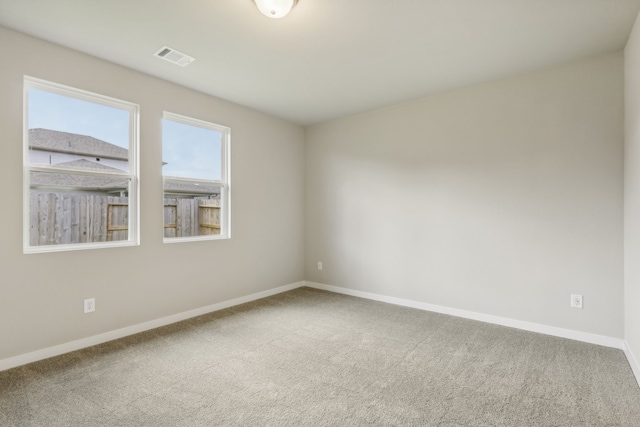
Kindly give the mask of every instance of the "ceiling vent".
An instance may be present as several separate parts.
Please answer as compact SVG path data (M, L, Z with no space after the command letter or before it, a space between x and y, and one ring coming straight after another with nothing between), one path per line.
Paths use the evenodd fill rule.
M164 46L154 53L154 56L161 58L177 65L184 67L194 61L196 60L194 58L167 46Z

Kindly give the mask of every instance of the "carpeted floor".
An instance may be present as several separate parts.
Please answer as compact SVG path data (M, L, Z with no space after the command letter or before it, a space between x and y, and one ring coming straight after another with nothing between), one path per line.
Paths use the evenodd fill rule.
M619 350L305 288L297 290L0 373L0 426L86 427L101 426L366 426L640 426L640 391L623 352Z

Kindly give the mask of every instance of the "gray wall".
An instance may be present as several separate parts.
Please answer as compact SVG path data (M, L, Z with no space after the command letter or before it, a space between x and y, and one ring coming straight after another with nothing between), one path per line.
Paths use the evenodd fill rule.
M623 335L623 62L622 52L540 71L310 127L306 131L306 279L315 282L622 339ZM570 293L584 294L584 310L570 309ZM316 270L316 261L324 261L324 271Z
M626 114L625 127L625 180L624 195L625 199L624 212L625 216L624 233L625 267L624 271L625 293L625 338L628 346L635 358L635 368L640 370L640 313L640 20L637 20L625 50L625 110ZM640 371L635 372L640 383Z
M0 68L0 117L3 200L0 216L2 235L0 242L0 360L21 354L300 281L304 279L304 130L300 127L228 102L208 96L0 27L0 49L5 57ZM23 74L137 103L141 106L141 245L137 247L22 255L22 110ZM161 122L163 110L217 123L232 128L232 240L163 244L163 224L161 162ZM96 297L97 312L89 315L82 314L82 300L90 297Z

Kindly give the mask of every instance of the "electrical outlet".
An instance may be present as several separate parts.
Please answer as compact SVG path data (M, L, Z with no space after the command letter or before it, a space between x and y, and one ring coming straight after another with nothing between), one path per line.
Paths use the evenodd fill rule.
M323 270L323 263L320 261L318 261L317 264L317 269L319 270Z
M583 307L583 295L573 294L571 296L571 308L577 308L582 309Z
M95 298L91 298L89 299L85 299L84 302L84 313L90 313L95 311Z

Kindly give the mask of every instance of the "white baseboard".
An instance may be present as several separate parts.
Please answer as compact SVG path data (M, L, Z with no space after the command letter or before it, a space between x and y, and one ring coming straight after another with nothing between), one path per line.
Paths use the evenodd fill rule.
M639 386L640 386L640 363L638 358L636 358L629 345L625 339L624 344L624 352L628 360Z
M629 347L623 340L615 338L527 322L447 307L360 291L324 284L303 281L188 311L93 336L43 349L6 359L0 360L0 371L5 370L113 340L181 321L198 316L267 297L295 289L304 286L352 296L445 314L555 336L624 350L637 380L640 385L640 364Z
M295 283L241 297L169 316L138 324L89 337L5 359L0 360L0 371L5 370L66 353L142 332L191 318L267 297L298 288L305 285L303 281Z
M305 286L314 288L393 304L470 319L514 328L559 337L620 349L625 349L623 340L606 336L555 327L529 322L458 309L409 300L349 289L335 286L311 282L305 282Z

